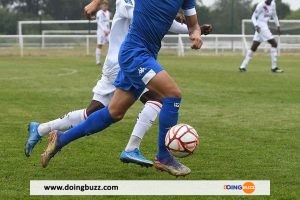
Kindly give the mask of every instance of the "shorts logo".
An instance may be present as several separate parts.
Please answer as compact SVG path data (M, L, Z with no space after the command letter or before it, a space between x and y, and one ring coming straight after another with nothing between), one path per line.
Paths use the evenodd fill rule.
M174 107L179 108L180 107L180 103L174 103Z
M251 194L255 191L255 187L254 183L250 182L246 182L242 185L224 185L224 190L241 190L245 193L247 194Z
M145 72L146 68L142 67L141 66L138 70L139 76L140 76Z

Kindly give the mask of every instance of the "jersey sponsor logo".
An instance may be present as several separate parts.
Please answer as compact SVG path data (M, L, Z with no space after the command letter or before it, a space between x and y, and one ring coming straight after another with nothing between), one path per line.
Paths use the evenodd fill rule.
M268 13L269 13L269 11L267 7L268 6L263 6L264 11Z
M130 0L124 0L124 2L128 4L133 5L132 1Z

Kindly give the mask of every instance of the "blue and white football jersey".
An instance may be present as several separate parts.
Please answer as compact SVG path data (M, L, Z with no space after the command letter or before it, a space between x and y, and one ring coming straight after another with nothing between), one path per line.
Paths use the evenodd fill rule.
M180 8L184 9L185 15L191 16L196 14L195 9L195 4L194 0L136 0L135 5L132 23L128 33L120 49L119 56L119 64L121 68L115 83L115 86L126 91L132 91L135 97L138 98L150 80L164 68L156 61L158 53L161 47L161 41L170 28Z
M171 25L176 15L181 7L185 12L195 7L195 0L140 0L136 2L134 11L133 20L127 39L130 41L135 41L144 45L152 54L156 56L161 46L161 41L170 28Z

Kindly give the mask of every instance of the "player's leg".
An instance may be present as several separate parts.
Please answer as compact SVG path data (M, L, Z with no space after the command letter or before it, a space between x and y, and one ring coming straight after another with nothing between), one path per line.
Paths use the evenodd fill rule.
M191 170L187 167L177 161L170 153L165 145L165 137L167 132L169 128L177 124L178 116L178 112L181 100L181 92L179 88L176 83L163 68L153 57L144 55L139 58L141 59L135 59L128 64L128 57L127 51L120 51L119 56L120 65L123 66L124 74L129 78L131 83L137 88L142 88L145 84L149 90L154 92L162 97L162 106L161 111L159 117L159 125L158 148L158 152L156 157L155 166L158 169L169 172L171 174L176 176L180 176L189 174Z
M275 39L274 38L269 40L268 41L268 42L271 46L270 52L272 67L271 66L271 71L277 73L281 73L284 71L279 68L278 69L277 63L278 51L277 46L278 48L278 45Z
M159 119L159 151L157 156L159 160L160 159L169 156L169 152L166 148L164 142L165 135L168 129L176 124L178 119L178 113L181 100L181 92L179 88L173 79L169 75L166 71L161 71L154 77L150 81L147 85L148 89L155 92L161 96L162 96L162 106Z
M95 53L96 61L96 65L100 65L101 64L101 60L102 48L103 45L101 44L97 44L96 50Z
M64 131L67 130L72 127L75 126L85 120L87 116L86 111L86 109L82 109L78 110L72 111L66 114L65 114L61 117L51 121L43 123L40 124L37 129L39 134L42 136L44 136L48 135L51 131L56 130Z
M51 158L62 148L71 142L82 137L90 135L99 132L103 130L115 122L121 120L125 114L128 108L134 103L135 99L131 93L118 89L117 89L109 105L100 110L93 113L83 122L77 126L72 128L64 133L57 131L53 131L50 135L50 140L47 148L44 152L41 157L42 166L45 167L47 166Z
M151 91L147 91L140 96L140 100L144 105L143 109L140 112L133 130L131 136L131 137L125 149L127 151L131 151L135 149L135 148L139 148L141 141L143 138L146 132L149 130L156 118L159 113L162 106L161 101L161 97L155 93Z
M261 42L257 41L254 40L251 47L246 53L246 55L239 69L241 72L245 72L247 71L247 67L250 61L253 57L253 55L256 51L260 44L260 43Z
M34 122L30 122L28 126L28 136L27 141L25 145L25 154L28 158L30 156L35 146L42 138L43 137L48 135L51 131L55 130L64 131L69 129L79 124L83 121L92 113L104 107L104 105L98 101L92 100L92 101L89 106L85 109L83 109L72 111L66 114L61 117L51 121L43 123Z
M132 93L119 89L116 90L115 86L111 85L110 79L103 75L100 82L99 80L97 84L93 90L95 98L98 95L108 94L112 95L113 94L112 98L107 99L106 103L110 102L110 105L105 107L102 109L93 113L83 122L77 126L72 128L64 133L57 131L53 131L50 135L50 140L47 148L44 152L41 157L42 166L46 167L51 158L63 147L69 143L75 140L84 136L92 134L100 131L108 127L113 123L122 119L125 113L130 106L134 103L135 99ZM125 80L125 76L120 72L117 78L120 83L125 82L125 84L119 84L130 91L131 85L129 81ZM96 89L102 87L103 91L99 91Z
M149 90L154 92L161 96L162 96L162 106L159 117L159 127L158 148L158 152L155 161L154 166L159 170L165 171L175 176L183 176L188 174L192 171L189 168L180 163L176 160L174 158L169 152L165 144L165 137L167 132L169 128L177 124L178 118L178 112L180 107L181 99L181 92L175 81L172 79L166 71L160 71L157 75L152 78L147 85L147 87Z
M96 65L101 65L101 59L103 46L108 43L108 36L105 36L103 33L97 36L97 45L95 54L96 56Z
M124 151L121 152L120 159L121 161L127 163L134 163L139 165L148 167L153 165L152 161L148 160L144 157L139 149L142 140L147 131L149 130L155 120L157 116L160 111L162 105L160 101L161 98L155 93L150 91L145 91L140 98L140 100L144 105L143 109L140 112L133 130L130 138Z
M110 80L106 76L102 76L93 89L93 99L90 104L86 109L82 109L70 112L64 115L63 117L44 123L30 122L28 129L28 138L25 147L25 156L29 157L33 149L38 142L43 136L47 136L51 131L55 130L64 131L69 129L77 125L83 121L92 113L102 108L109 103L114 92L115 88Z

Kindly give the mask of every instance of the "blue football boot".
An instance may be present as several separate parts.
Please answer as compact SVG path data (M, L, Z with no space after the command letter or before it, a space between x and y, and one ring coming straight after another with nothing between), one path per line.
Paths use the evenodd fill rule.
M28 137L27 141L25 145L25 154L28 158L30 156L33 150L33 149L38 142L39 141L41 140L41 136L38 133L38 129L39 123L35 122L30 122L28 125Z
M139 165L143 167L151 167L153 166L153 162L149 160L146 159L142 154L138 148L136 148L132 151L128 152L124 150L121 154L120 156L120 160L125 163L133 163Z

